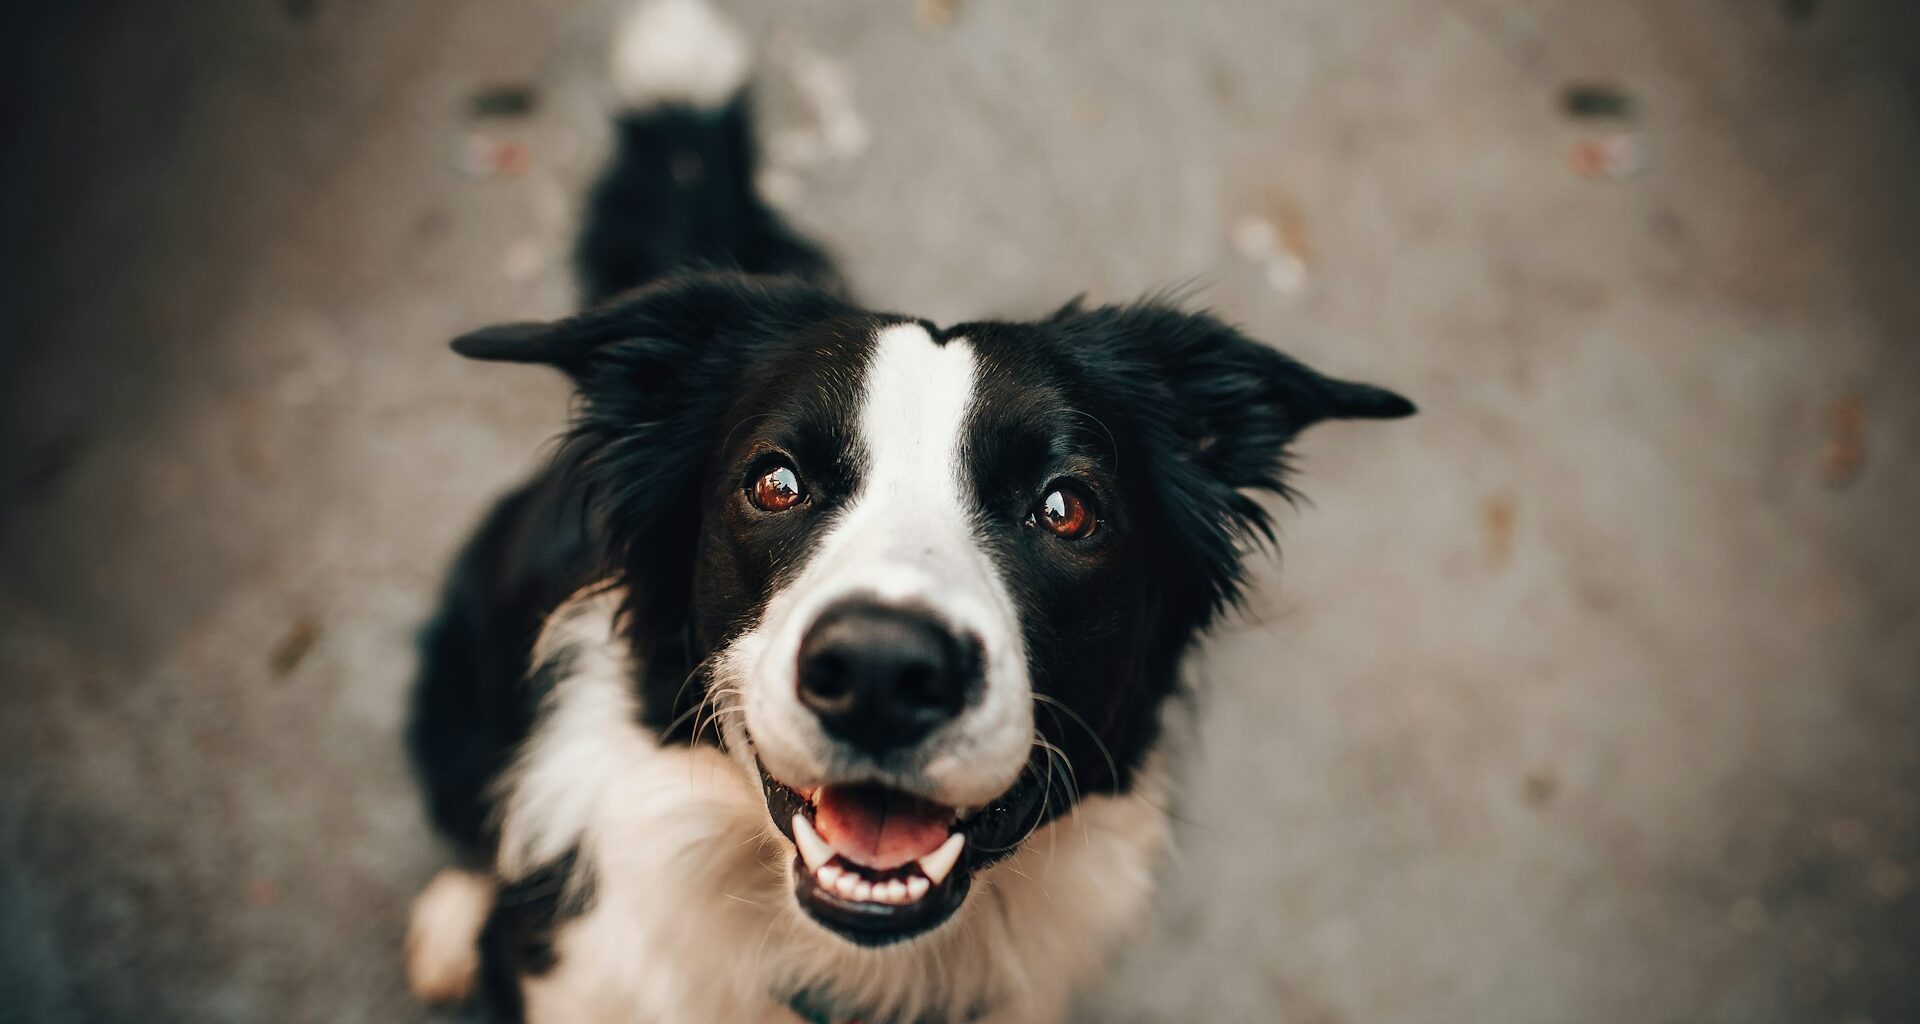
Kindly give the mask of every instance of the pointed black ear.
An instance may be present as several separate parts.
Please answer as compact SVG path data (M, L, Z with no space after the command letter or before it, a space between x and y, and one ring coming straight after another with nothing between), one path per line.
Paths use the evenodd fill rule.
M1194 447L1196 456L1212 464L1223 481L1234 487L1281 490L1285 445L1311 425L1330 419L1390 419L1414 414L1414 403L1385 388L1327 377L1210 316L1186 312L1165 304L1150 302L1135 306L1063 311L1061 323L1088 339L1084 345L1105 355L1111 364L1150 374L1166 389L1154 412Z
M548 365L559 369L578 380L592 355L601 346L618 340L640 324L623 324L611 307L570 318L549 322L520 322L495 325L456 337L450 344L455 353L475 360Z
M479 360L549 365L561 370L582 383L597 360L606 355L618 356L622 350L646 349L665 359L699 350L723 336L771 321L824 316L844 307L836 298L798 281L738 274L712 273L666 278L612 299L576 316L550 322L516 322L484 328L456 337L450 345L460 355Z
M457 337L449 344L455 352L468 358L485 361L502 361L528 363L550 363L553 357L545 340L557 325L547 322L517 322L486 327Z
M1412 401L1397 393L1378 386L1329 378L1322 378L1328 392L1330 418L1361 419L1397 419L1413 415L1419 410Z
M1263 491L1288 496L1289 445L1302 430L1329 419L1384 419L1410 415L1416 410L1409 400L1384 388L1327 377L1209 316L1189 313L1157 301L1137 305L1083 310L1071 305L1049 322L1064 333L1065 349L1090 384L1089 392L1107 397L1138 446L1139 458L1179 556L1162 568L1170 600L1193 625L1203 625L1238 596L1243 577L1242 560L1249 541L1274 539L1268 511L1248 492Z
M1418 407L1402 395L1378 386L1327 377L1294 360L1236 335L1238 342L1260 349L1249 355L1256 365L1263 362L1269 364L1261 370L1272 382L1273 392L1290 431L1295 434L1318 422L1339 419L1396 419L1414 415Z

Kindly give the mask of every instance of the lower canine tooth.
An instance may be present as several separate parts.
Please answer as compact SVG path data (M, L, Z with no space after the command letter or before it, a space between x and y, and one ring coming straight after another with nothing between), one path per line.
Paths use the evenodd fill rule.
M909 900L917 901L923 897L931 887L929 880L923 877L916 876L906 880L906 894Z
M793 816L792 829L795 843L803 860L810 871L818 871L830 861L834 855L832 847L821 838L803 814L797 813Z
M965 843L964 835L955 832L939 848L919 859L918 863L921 870L932 884L938 884L946 878L956 864Z
M843 876L844 872L839 866L829 864L821 867L816 871L816 878L823 887L832 887L837 879Z

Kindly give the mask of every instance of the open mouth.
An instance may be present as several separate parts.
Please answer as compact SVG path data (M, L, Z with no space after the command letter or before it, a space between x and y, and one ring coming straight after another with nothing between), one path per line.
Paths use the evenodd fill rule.
M775 779L760 768L769 811L777 827L796 847L793 869L796 895L803 909L816 921L850 941L867 946L885 945L918 936L945 922L965 902L974 872L1010 853L1033 824L1031 818L1038 787L1017 786L996 802L971 814L875 783L829 784L804 793Z

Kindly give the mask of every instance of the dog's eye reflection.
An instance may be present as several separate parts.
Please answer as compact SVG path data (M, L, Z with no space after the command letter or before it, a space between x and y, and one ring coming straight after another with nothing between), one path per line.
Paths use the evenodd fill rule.
M1028 522L1042 526L1052 533L1066 539L1082 539L1092 534L1097 525L1098 520L1091 501L1072 488L1058 487L1050 491L1030 516Z
M805 500L806 493L794 469L789 464L775 463L765 467L749 483L746 489L747 496L754 506L764 511L777 512L788 510Z

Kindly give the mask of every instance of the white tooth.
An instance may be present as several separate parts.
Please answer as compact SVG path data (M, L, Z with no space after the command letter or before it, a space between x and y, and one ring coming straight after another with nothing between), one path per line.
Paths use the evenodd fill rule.
M844 898L853 898L859 881L851 872L843 875L837 880L834 887L837 893Z
M816 877L823 888L831 888L837 879L843 875L844 871L836 865L828 864L817 869Z
M810 871L817 871L835 856L832 847L819 836L804 814L796 813L793 819L792 826L794 838L802 858Z
M853 898L858 901L865 902L871 901L872 897L873 887L871 883L863 880L854 887Z
M938 884L946 878L957 862L965 843L964 835L955 832L939 848L919 859L918 863L921 870L933 884Z
M929 891L931 884L927 878L915 876L907 879L905 885L908 901L918 902Z
M888 896L889 902L898 903L907 903L907 885L901 879L895 879L888 884Z

